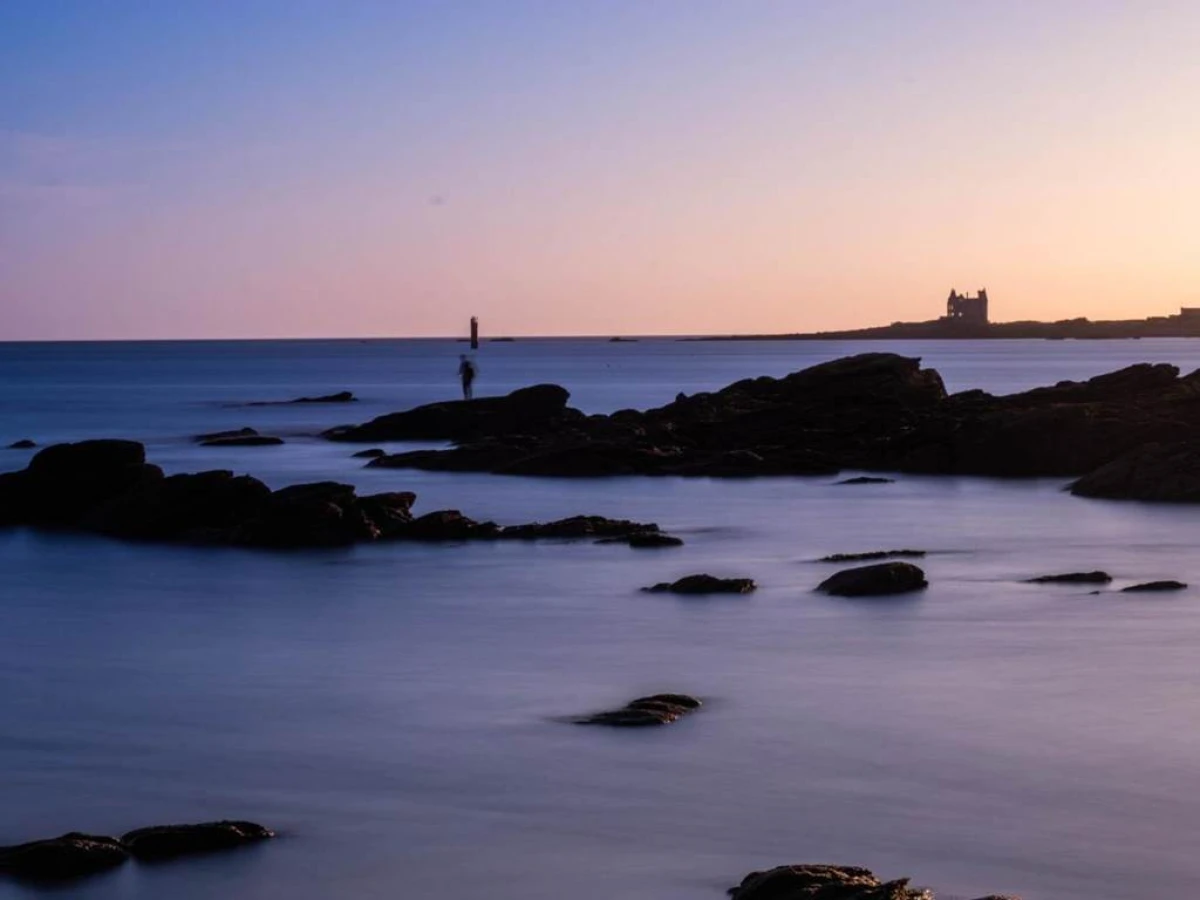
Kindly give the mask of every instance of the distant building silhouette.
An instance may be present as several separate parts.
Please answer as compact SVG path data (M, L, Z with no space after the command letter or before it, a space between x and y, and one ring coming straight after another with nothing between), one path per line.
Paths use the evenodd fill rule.
M947 310L945 319L958 323L967 324L984 325L988 324L988 299L986 289L981 289L976 297L971 297L965 294L960 294L952 288L947 301Z

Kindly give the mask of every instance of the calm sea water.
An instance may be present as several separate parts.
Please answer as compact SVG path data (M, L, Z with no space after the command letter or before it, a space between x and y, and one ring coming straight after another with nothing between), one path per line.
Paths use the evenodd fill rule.
M1189 896L1200 879L1200 591L1136 598L1020 583L1034 574L1104 567L1122 584L1164 577L1200 583L1200 510L1072 499L1058 482L906 477L889 486L833 487L831 478L550 480L361 469L350 448L303 437L321 428L452 395L459 346L452 342L329 342L0 345L0 442L118 436L140 439L171 472L226 466L280 485L314 479L344 479L366 490L415 489L420 510L457 506L475 517L513 523L585 512L652 520L688 540L684 549L654 553L580 543L382 546L293 554L136 546L99 539L18 531L0 532L0 844L77 829L110 833L150 824L244 816L279 828L281 839L250 851L153 867L129 866L57 892L75 899L365 900L425 896L503 900L716 900L749 869L798 860L866 864L888 878L907 874L953 898L1007 890L1033 900L1126 900ZM754 374L778 375L863 348L920 355L956 389L1012 391L1149 360L1200 368L1200 341L840 343L526 342L483 346L480 392L555 380L588 412L647 406ZM829 568L811 560L828 552L926 547L930 590L910 599L847 602L810 593ZM556 721L661 689L697 693L709 702L699 714L663 730L615 733ZM641 595L639 586L699 571L757 578L757 594L704 600ZM290 438L279 448L199 449L188 435L245 424ZM243 408L230 404L347 389L364 398L355 406ZM23 466L28 452L2 450L0 470ZM0 882L0 898L39 893Z

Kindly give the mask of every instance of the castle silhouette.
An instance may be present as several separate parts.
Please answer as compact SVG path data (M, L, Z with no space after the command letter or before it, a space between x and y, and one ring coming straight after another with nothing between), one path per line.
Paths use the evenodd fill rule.
M952 289L947 300L947 311L944 319L957 323L984 325L988 324L988 299L986 289L980 289L977 296L971 297L965 294L959 294L956 290Z

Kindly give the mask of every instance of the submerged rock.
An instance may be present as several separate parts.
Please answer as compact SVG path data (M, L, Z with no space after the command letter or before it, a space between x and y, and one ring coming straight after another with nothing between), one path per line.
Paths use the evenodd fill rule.
M121 840L131 854L141 860L159 860L178 856L222 850L257 842L274 837L274 832L257 823L242 821L223 820L196 824L157 826L134 830L122 836Z
M683 577L673 582L663 582L642 589L643 591L659 593L666 592L681 594L692 594L733 593L740 594L752 592L757 588L754 580L749 578L720 578L707 574L697 574Z
M898 549L855 553L837 553L822 557L817 561L834 563L877 560L891 558L921 558L927 555L927 550Z
M380 448L373 448L355 452L351 457L356 458L374 459L386 456L386 451Z
M658 533L641 533L632 535L625 541L631 548L640 549L648 549L683 546L684 540L668 534Z
M815 590L828 594L849 597L890 595L912 592L926 588L928 584L923 570L913 564L900 562L889 562L843 570L821 582Z
M212 441L236 438L254 437L259 436L259 432L253 428L249 427L243 427L243 428L220 431L196 435L192 438L195 442L203 444Z
M1132 585L1121 589L1121 592L1163 592L1187 589L1188 584L1173 580L1159 580Z
M337 393L308 397L306 396L284 401L255 401L244 404L252 407L301 404L325 404L357 402L357 398L349 391L342 391Z
M0 871L16 877L37 880L69 880L111 869L125 862L129 856L128 850L117 838L72 832L58 837L0 848Z
M838 485L853 485L876 484L883 484L894 483L894 479L885 477L869 476L859 476L841 480L835 483Z
M37 445L34 441L27 439L20 439L8 445L8 449L32 449L37 447Z
M263 446L277 446L285 443L283 439L277 437L258 434L251 435L216 438L199 442L201 446L210 447L240 447Z
M728 891L733 900L934 900L929 892L910 888L907 877L884 883L868 869L857 867L815 864L800 864L778 867L748 874L740 884Z
M1045 583L1066 584L1106 584L1112 582L1112 576L1105 572L1097 570L1089 572L1080 572L1046 575L1027 579L1025 583L1041 584Z
M688 695L672 693L667 693L638 698L621 708L585 716L574 720L576 724L603 725L614 727L642 727L668 724L697 709L702 705L702 701Z

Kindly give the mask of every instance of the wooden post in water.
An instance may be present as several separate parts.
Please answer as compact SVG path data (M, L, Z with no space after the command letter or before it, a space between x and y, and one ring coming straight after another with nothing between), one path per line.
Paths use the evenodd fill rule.
M479 345L478 330L478 317L472 316L470 320L470 346L472 350L478 350Z

